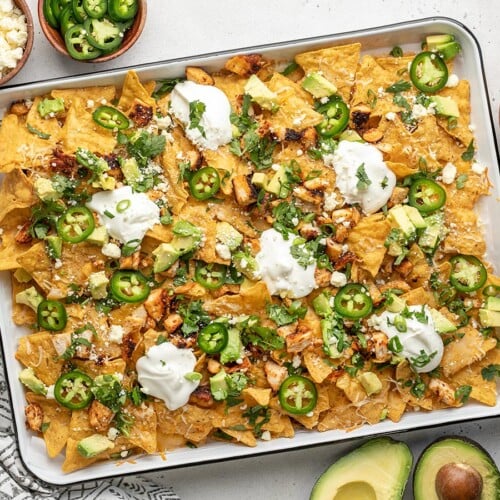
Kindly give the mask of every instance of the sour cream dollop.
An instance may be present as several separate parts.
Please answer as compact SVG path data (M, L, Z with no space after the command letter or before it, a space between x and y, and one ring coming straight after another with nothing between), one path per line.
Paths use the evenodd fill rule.
M382 153L374 146L370 144L348 141L340 141L337 148L332 155L328 155L325 159L325 163L334 168L336 175L336 186L343 196L346 202L350 204L359 203L366 214L374 213L386 204L391 195L396 183L396 176L387 166L383 160Z
M201 85L188 80L176 85L171 93L170 112L184 125L186 135L191 142L202 149L216 150L219 146L229 143L232 138L232 128L230 120L231 107L227 97L219 88L209 85ZM199 104L198 110L194 112L195 104ZM192 119L196 116L197 123Z
M199 380L194 380L190 377L186 379L185 375L193 373L196 362L196 358L191 349L180 349L169 342L165 342L158 345L152 346L143 357L139 358L136 364L138 380L142 387L142 392L148 395L153 396L164 401L169 410L176 410L187 403L191 393L199 386Z
M439 365L443 355L444 345L441 337L436 331L433 320L428 308L424 306L408 306L407 309L411 313L411 317L404 317L403 319L406 326L406 331L402 332L398 330L394 324L401 317L400 313L385 311L379 315L371 318L372 326L383 332L391 339L397 336L403 348L399 354L407 359L415 370L420 373L424 373L432 371ZM421 313L425 314L426 322L422 321Z
M281 233L273 229L268 229L261 234L260 241L260 251L256 256L260 274L268 289L271 295L278 295L282 297L299 298L306 296L316 287L315 276L316 264L311 264L304 268L290 253L293 243L294 236L290 235L288 240L284 239Z
M101 224L105 226L110 236L124 243L134 240L142 240L146 232L156 224L160 222L160 208L143 193L133 193L131 186L124 186L118 189L107 191L102 191L94 194L89 202L87 202L87 207L97 213Z

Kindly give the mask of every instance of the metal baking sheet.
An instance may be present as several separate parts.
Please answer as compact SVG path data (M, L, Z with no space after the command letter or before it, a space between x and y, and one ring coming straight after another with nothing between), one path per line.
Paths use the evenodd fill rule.
M197 65L212 71L219 69L230 55L256 52L277 60L290 60L295 53L352 42L361 42L364 53L386 55L397 44L407 50L418 51L422 39L428 34L453 33L462 45L463 51L455 63L454 72L461 77L469 80L471 88L472 124L475 128L477 159L481 164L489 166L493 195L482 200L478 207L481 220L484 224L489 262L496 263L497 273L500 261L500 232L491 230L490 222L498 212L500 195L500 181L498 153L494 139L492 117L486 85L480 47L471 31L463 25L451 19L436 17L363 30L255 47L240 48L224 52L174 60L69 78L57 79L25 85L6 87L0 91L0 117L12 101L43 94L54 88L68 88L80 86L113 84L120 85L128 69L135 69L143 80L172 78L183 75L185 65ZM256 448L213 442L196 449L183 448L167 453L164 457L153 455L135 457L133 462L104 462L67 474L61 472L62 456L52 459L48 458L43 440L26 430L24 419L24 390L17 377L21 367L14 357L19 337L26 334L26 330L14 326L11 321L11 289L9 273L0 273L0 319L1 339L11 401L21 457L28 469L41 479L50 483L62 485L93 479L206 463L323 444L360 437L390 433L500 415L500 401L493 407L470 403L461 408L434 411L430 413L416 412L405 414L399 423L385 421L375 425L366 425L351 432L339 431L298 431L293 439L284 438L259 442Z

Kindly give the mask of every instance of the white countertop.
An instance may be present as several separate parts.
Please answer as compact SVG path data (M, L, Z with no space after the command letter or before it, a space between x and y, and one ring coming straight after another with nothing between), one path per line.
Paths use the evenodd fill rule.
M500 11L497 0L422 0L412 1L390 0L254 0L250 1L212 0L149 0L147 22L140 40L125 56L103 64L84 64L72 61L56 53L46 40L38 24L36 10L37 0L28 0L35 20L35 40L32 54L26 66L10 83L15 84L108 69L236 48L343 32L421 18L444 16L460 21L474 33L482 49L491 105L495 118L495 131L498 143L500 136L498 121L500 97L500 66L497 61L500 47ZM159 482L172 485L183 500L206 499L290 499L306 499L318 475L338 457L357 446L362 441L350 441L308 449L149 474ZM456 434L465 435L478 441L500 465L500 418L398 434L393 437L406 441L411 446L415 460L426 445L439 436ZM413 496L408 491L405 500Z

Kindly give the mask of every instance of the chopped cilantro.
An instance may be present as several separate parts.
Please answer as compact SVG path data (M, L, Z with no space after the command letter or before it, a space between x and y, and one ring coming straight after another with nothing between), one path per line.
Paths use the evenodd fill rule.
M454 394L456 401L457 399L460 403L464 403L468 400L472 390L472 387L469 385L461 385L455 390L455 394Z
M403 80L399 80L399 81L391 85L385 89L385 91L391 93L396 94L405 91L409 90L411 87L411 83L407 81Z
M181 328L182 333L187 336L197 331L210 322L210 316L202 309L202 300L197 300L193 301L180 303L178 307L178 312L184 320Z
M201 120L206 110L206 105L202 101L196 100L189 103L189 121L190 119L189 129L198 129L203 137L206 137L205 130L201 124Z
M363 162L357 169L356 174L357 179L358 177L357 188L362 191L367 190L369 186L372 182L369 178L366 172L365 165Z
M466 150L461 156L462 160L465 161L471 161L474 157L475 153L474 142L475 141L471 140Z
M491 381L495 379L495 377L500 377L500 364L490 364L482 369L481 372L482 377L484 380Z
M295 300L287 307L283 305L273 304L267 304L266 311L270 319L274 321L278 326L283 326L292 323L296 321L300 318L304 318L307 311L307 307L303 305L300 300Z

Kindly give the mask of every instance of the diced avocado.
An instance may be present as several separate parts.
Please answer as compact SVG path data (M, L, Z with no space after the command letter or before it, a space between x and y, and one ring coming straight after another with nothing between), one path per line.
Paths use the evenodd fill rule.
M479 309L479 318L480 322L483 327L500 327L500 311L496 311L488 309Z
M269 180L266 174L262 172L255 172L252 177L251 182L254 185L259 188L263 188L265 189L267 185Z
M432 252L435 248L439 242L439 240L441 233L441 228L437 225L429 225L424 231L421 235L418 241L418 244L423 251Z
M40 303L44 300L44 297L37 291L35 287L31 287L26 289L16 294L15 301L18 304L22 304L28 306L36 312Z
M103 172L103 173L99 175L98 179L92 183L92 186L95 187L110 191L116 188L116 179L113 177L108 175L107 172Z
M454 35L450 34L439 34L437 35L430 35L426 36L426 41L427 49L431 51L435 49L440 45L448 43L454 41L455 39Z
M47 393L47 386L36 376L32 367L29 367L22 370L19 375L19 380L29 389L36 394L43 395L45 396Z
M422 453L416 465L413 480L413 491L415 500L437 500L441 498L465 498L498 499L500 490L500 473L493 459L478 443L464 437L452 436L439 439L431 443ZM466 487L476 486L474 494L467 494L462 490ZM465 472L462 482L452 478L457 472L461 475ZM450 466L459 468L458 472L450 470ZM454 490L456 484L461 485L460 489ZM443 489L447 484L448 488Z
M333 313L333 310L330 304L329 298L326 294L322 293L314 298L312 302L313 308L316 314L322 317L326 317Z
M230 224L224 221L216 223L216 239L220 242L227 246L231 251L235 250L243 241L243 235L238 231Z
M365 142L361 136L354 130L346 129L340 134L339 138L339 142L343 140L345 141L356 142Z
M102 246L109 242L109 235L107 230L105 226L97 226L92 232L87 239L86 242L97 245Z
M236 361L242 357L243 346L240 335L240 331L236 328L230 328L228 331L228 342L225 348L221 351L220 356L220 362L223 364L230 362Z
M35 180L33 185L35 192L40 199L44 201L53 201L59 199L60 195L55 188L54 185L50 179L40 177Z
M309 500L352 500L356 499L371 500L400 500L403 496L406 484L411 470L413 459L410 449L406 444L388 437L381 437L370 440L338 460L333 464L319 477L312 490Z
M64 112L65 108L63 98L56 98L52 99L48 98L44 98L44 99L40 101L38 105L37 110L41 117L44 118L48 116L54 116L60 113Z
M317 99L330 96L336 93L337 89L335 85L318 72L314 72L307 75L302 82L302 88L304 89Z
M277 94L269 89L256 75L251 75L245 85L244 90L245 93L251 96L252 100L258 104L261 108L269 110L273 112L277 111L279 108Z
M500 312L500 297L490 296L486 298L486 299L484 307L489 310L496 311Z
M61 258L62 254L63 239L58 236L50 235L45 238L47 252L50 258L54 260Z
M14 278L20 283L27 283L32 280L32 276L23 268L18 268L14 273Z
M459 54L461 50L461 45L457 42L451 42L444 44L440 45L437 49L438 54L443 58L446 63L451 60Z
M141 181L142 175L137 162L136 158L128 158L121 161L120 166L123 174L127 182L127 184L133 187Z
M436 114L444 116L453 117L459 118L460 114L457 102L453 98L444 96L439 96L430 96L431 103L435 105L434 107Z
M232 256L232 263L235 268L246 277L251 280L255 281L260 279L259 267L257 262L253 256L249 252L245 251L237 251Z
M279 165L277 169L269 181L265 189L266 191L276 195L282 198L286 198L290 194L290 190L286 187L287 181L286 169L283 165Z
M449 333L453 332L457 330L457 326L447 318L447 317L437 310L429 307L429 312L433 320L435 328L438 333Z
M107 437L100 434L94 434L81 440L77 445L77 449L81 456L85 458L91 458L115 447L114 442L107 438Z
M210 390L215 400L219 401L223 400L227 398L227 394L228 386L226 378L226 373L224 369L221 369L216 375L212 376L209 380L210 386Z
M97 300L103 299L107 297L107 285L109 284L109 280L106 275L104 271L98 271L100 272L91 273L88 279L89 289L93 298Z
M378 394L382 389L382 383L378 376L374 372L368 371L370 372L364 372L359 375L358 379L365 390L368 396L374 394Z
M388 297L387 301L386 302L386 309L390 312L398 313L402 311L403 311L406 306L406 301L397 295L393 293L391 293Z
M412 206L408 205L404 205L403 207L406 213L406 214L412 223L417 229L421 229L426 227L427 223L418 210L418 209Z
M411 237L415 234L416 229L415 226L410 219L405 209L402 205L396 205L389 210L388 214L387 219L401 229L401 230L406 236Z
M170 268L179 257L196 249L201 242L202 236L201 230L189 222L180 220L173 226L174 238L168 243L162 243L152 252L155 257L153 272L162 272Z
M170 268L177 260L182 254L170 243L161 243L152 253L155 258L153 270L156 273L162 272Z

